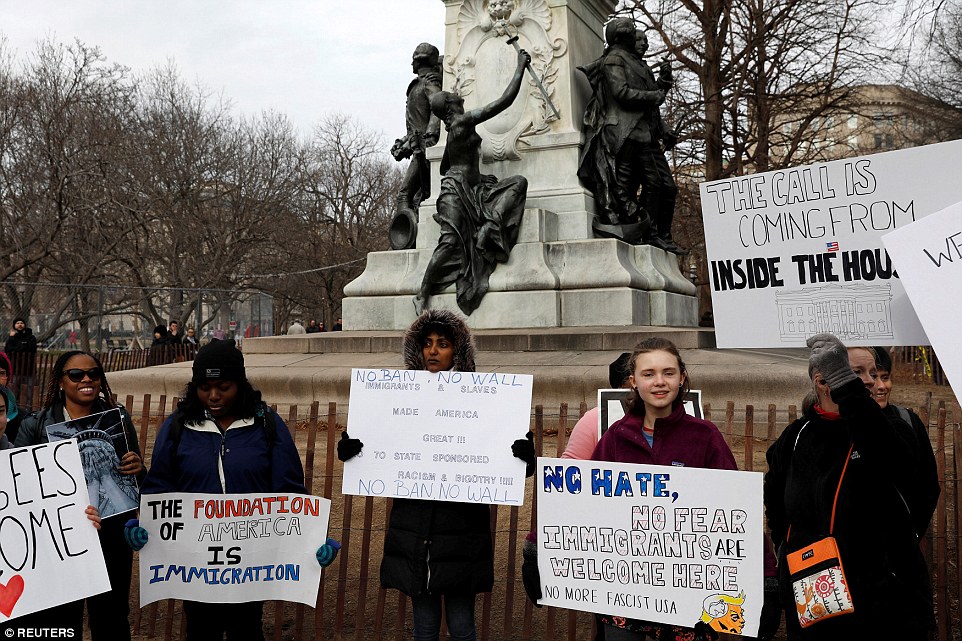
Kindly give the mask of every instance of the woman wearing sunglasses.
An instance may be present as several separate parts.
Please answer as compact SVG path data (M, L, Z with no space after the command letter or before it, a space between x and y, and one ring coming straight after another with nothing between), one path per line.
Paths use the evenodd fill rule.
M139 483L146 474L135 429L127 411L113 402L102 365L93 355L79 351L69 351L59 357L53 368L42 409L29 415L23 420L15 442L17 448L48 442L46 427L119 407L129 450L119 461L119 472L124 475L136 475ZM103 520L99 534L111 586L111 591L87 598L87 609L92 641L122 641L130 639L129 610L129 593L132 565L132 551L124 539L124 525L128 519L136 518L136 510ZM68 580L82 580L82 577L64 577Z

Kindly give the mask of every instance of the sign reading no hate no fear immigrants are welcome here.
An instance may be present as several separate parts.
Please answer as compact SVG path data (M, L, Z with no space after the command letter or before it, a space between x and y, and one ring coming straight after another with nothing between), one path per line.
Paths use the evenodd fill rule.
M822 332L831 332L850 345L928 345L928 339L899 278L899 271L880 238L962 200L962 182L958 178L958 162L962 155L962 141L955 141L703 183L700 188L717 347L802 347L807 337Z
M539 458L536 475L538 564L543 595L540 604L689 627L702 620L716 630L750 636L756 635L764 599L762 473L549 458Z
M344 494L513 505L521 505L524 497L525 464L512 455L511 444L529 431L532 388L532 375L447 371L434 373L413 370L353 369L347 425L350 436L364 442L362 453L345 462L342 490Z

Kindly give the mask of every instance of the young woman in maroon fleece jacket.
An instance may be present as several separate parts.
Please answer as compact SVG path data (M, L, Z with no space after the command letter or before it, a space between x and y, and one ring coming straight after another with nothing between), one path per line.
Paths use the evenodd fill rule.
M736 470L736 461L722 434L713 423L688 415L683 408L684 395L690 388L687 370L676 346L666 338L652 337L636 345L629 361L631 395L628 414L609 428L598 443L591 458L600 461ZM644 639L674 640L709 639L718 635L704 623L700 621L694 629L606 615L602 615L606 641L640 641ZM770 548L766 545L766 557L771 557Z

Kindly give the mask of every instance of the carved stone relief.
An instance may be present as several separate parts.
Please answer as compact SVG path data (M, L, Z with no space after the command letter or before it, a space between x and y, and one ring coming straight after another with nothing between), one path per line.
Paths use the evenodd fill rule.
M496 98L506 85L516 65L516 52L507 39L517 37L517 44L531 55L531 67L540 79L549 96L553 98L558 70L555 60L566 52L567 44L563 38L551 39L551 13L546 0L464 0L458 16L456 54L444 57L445 70L455 78L454 90L465 99L465 109L477 108ZM535 82L529 77L517 99L507 110L479 126L482 137L482 162L520 159L519 147L525 144L524 138L549 131L551 123L555 117Z

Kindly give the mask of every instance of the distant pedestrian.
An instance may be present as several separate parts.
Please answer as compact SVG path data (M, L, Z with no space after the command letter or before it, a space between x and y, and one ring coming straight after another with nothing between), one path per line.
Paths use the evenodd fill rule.
M11 387L17 391L25 385L27 389L25 401L28 407L32 405L32 400L35 371L35 363L37 348L37 340L31 329L27 327L25 318L19 317L14 319L13 325L5 344L4 350L13 363L13 377L11 381Z
M305 327L301 324L299 320L294 320L291 324L287 331L287 335L302 335L307 333Z
M318 325L318 321L315 319L311 319L306 329L306 333L310 334L315 333L322 331Z
M342 331L342 319L340 316L332 329L332 331Z
M178 321L172 319L169 323L168 336L168 344L172 344L174 345L183 343L183 334L180 330Z

